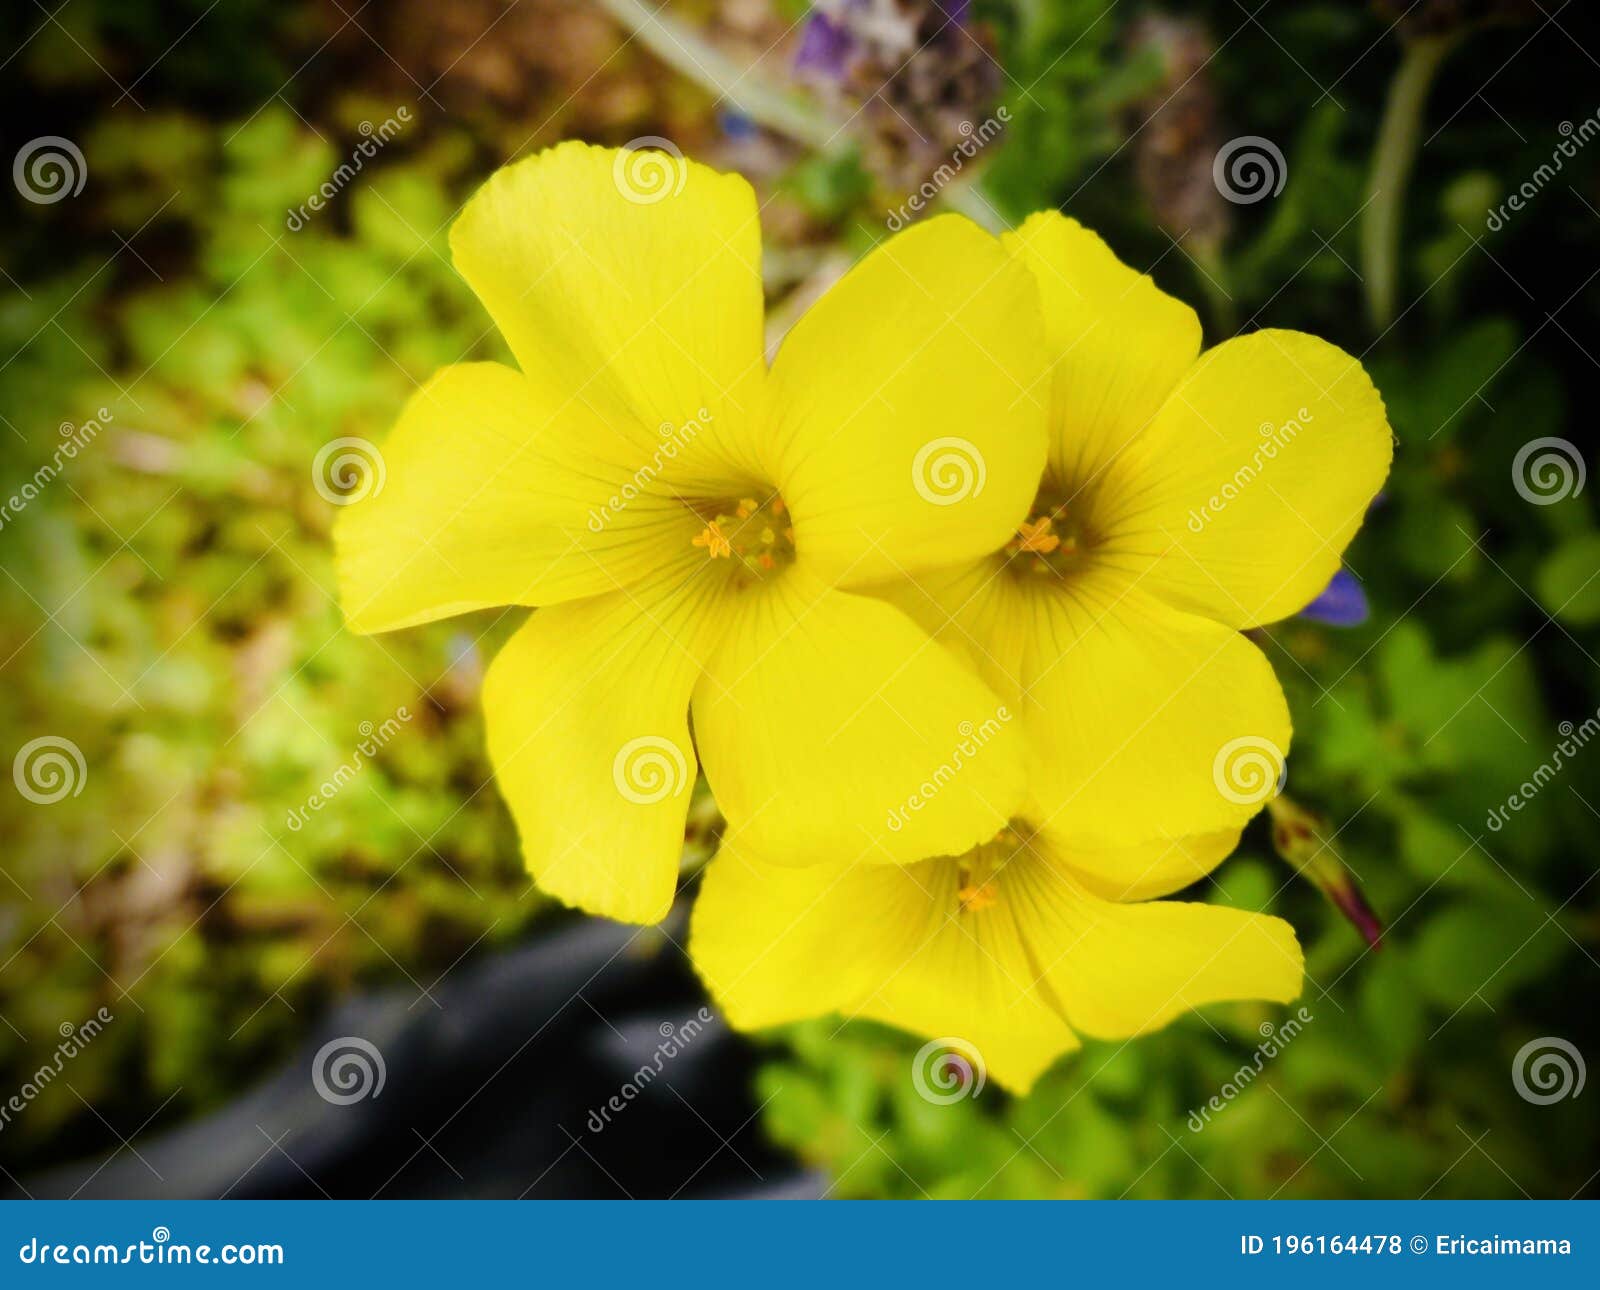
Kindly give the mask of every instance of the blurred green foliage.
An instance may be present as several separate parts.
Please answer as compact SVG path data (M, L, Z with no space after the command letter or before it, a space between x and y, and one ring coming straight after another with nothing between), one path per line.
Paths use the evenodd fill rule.
M1399 446L1388 491L1349 555L1375 611L1353 631L1290 621L1262 633L1296 717L1289 791L1324 814L1389 931L1378 954L1273 856L1264 824L1196 895L1283 914L1307 945L1309 1024L1198 1132L1187 1122L1253 1054L1279 1009L1219 1007L1130 1045L1091 1044L1018 1100L991 1089L945 1106L918 1098L907 1071L919 1041L871 1024L822 1020L774 1034L757 1092L771 1134L858 1196L1570 1195L1592 1185L1595 1097L1535 1106L1516 1094L1511 1059L1529 1038L1559 1034L1594 1056L1600 749L1581 753L1499 830L1486 820L1600 704L1600 539L1590 493L1533 506L1512 485L1513 458L1534 437L1569 437L1593 380L1596 295L1573 295L1595 260L1596 157L1585 155L1501 232L1484 220L1561 139L1547 86L1587 84L1581 50L1546 31L1534 57L1506 64L1493 35L1469 34L1444 67L1403 216L1399 323L1378 335L1362 322L1361 212L1380 111L1407 29L1364 7L1324 0L1251 17L1227 2L1186 5L1209 54L1190 79L1134 28L1134 8L1091 0L997 0L977 7L997 39L1013 125L985 159L987 196L1007 219L1059 204L1207 315L1211 341L1245 325L1301 327L1363 355L1387 401ZM341 435L379 440L416 381L460 358L503 356L485 317L448 265L447 223L508 136L552 143L552 102L509 108L493 143L417 95L415 121L299 232L285 221L400 101L359 78L288 78L321 39L308 6L249 6L200 25L130 104L107 91L97 64L144 66L192 19L147 6L80 4L30 38L22 60L24 92L72 117L91 175L82 197L56 205L15 204L0 260L9 281L0 311L0 491L10 493L52 459L63 433L107 413L101 433L0 529L4 728L11 748L44 731L74 741L89 767L79 794L47 807L0 794L6 890L0 893L0 1071L13 1087L54 1053L60 1026L107 1008L117 1018L0 1137L0 1160L23 1169L105 1141L86 1104L127 1125L191 1114L246 1086L335 994L363 981L410 981L420 994L461 957L525 935L542 911L489 778L475 696L482 666L518 619L489 614L368 641L345 633L333 597L327 534L336 508L312 484L314 454ZM769 260L863 247L881 234L883 195L854 157L791 151L767 167ZM1211 142L1242 134L1272 137L1288 159L1280 197L1216 210L1211 243L1173 213L1205 208ZM1209 96L1188 125L1197 178L1152 188L1141 160L1148 119L1197 77ZM301 829L289 818L402 708L410 718ZM676 85L627 110L715 119L705 92ZM1494 71L1492 111L1467 102Z

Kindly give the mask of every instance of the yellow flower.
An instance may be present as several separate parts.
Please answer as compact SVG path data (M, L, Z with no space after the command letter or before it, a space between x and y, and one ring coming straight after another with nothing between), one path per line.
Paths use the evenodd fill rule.
M692 918L690 950L696 966L731 1025L749 1030L834 1012L882 1021L931 1037L951 1037L977 1052L989 1074L1011 1090L1023 1093L1055 1058L1079 1046L1079 1035L1115 1040L1143 1034L1200 1004L1252 998L1286 1003L1299 994L1304 962L1293 932L1282 919L1201 904L1148 899L1183 888L1223 859L1236 839L1230 832L1117 850L1084 850L1055 828L1018 821L967 853L900 867L848 862L800 868L771 865L728 843L707 869Z
M758 207L744 180L672 158L566 144L498 172L469 203L450 233L455 264L503 333L520 368L473 362L444 369L413 397L383 449L386 484L341 513L335 532L342 601L356 631L386 631L490 606L540 606L494 661L483 689L490 753L536 881L563 900L625 921L658 921L673 897L697 751L721 808L762 854L803 860L864 851L890 863L965 848L1004 824L1023 788L1013 727L901 829L884 829L884 818L997 702L971 673L898 610L859 588L982 557L1021 523L1045 457L1045 363L1036 288L1029 272L971 222L942 217L883 243L794 327L769 371L764 360ZM667 183L640 186L641 155Z
M1262 330L1200 352L1200 324L1194 312L1121 263L1095 234L1054 212L1033 216L1003 241L1038 278L1053 364L1048 458L1029 515L1004 547L962 567L916 575L884 593L968 658L1019 720L1029 740L1035 803L1052 830L1084 847L1107 847L1239 828L1270 796L1291 740L1288 708L1268 660L1240 630L1284 619L1315 598L1331 577L1389 467L1393 441L1380 397L1357 360L1314 336Z
M693 918L691 955L732 1024L751 1029L839 1010L975 1047L996 1080L1022 1091L1082 1034L1113 1040L1143 1033L1202 1003L1246 998L1286 1002L1299 994L1304 964L1292 930L1278 918L1160 899L1202 878L1234 848L1242 825L1272 794L1290 739L1287 705L1267 660L1239 631L1293 614L1325 586L1388 469L1392 444L1381 401L1357 361L1312 336L1267 330L1199 353L1200 326L1193 312L1120 263L1097 236L1055 213L1031 217L1005 244L1038 278L1053 362L1049 449L1033 506L1004 543L967 566L919 573L881 591L970 659L1028 735L1027 806L993 839L895 869L848 859L806 869L781 868L735 837L709 866Z

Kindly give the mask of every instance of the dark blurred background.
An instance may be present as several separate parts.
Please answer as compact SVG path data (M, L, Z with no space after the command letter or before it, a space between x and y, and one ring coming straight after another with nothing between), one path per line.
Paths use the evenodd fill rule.
M1590 6L1566 2L932 0L648 0L395 0L49 0L0 15L0 118L11 175L0 261L0 744L13 770L0 805L0 1183L17 1195L1568 1196L1595 1192L1600 1096L1584 1082L1596 1045L1600 732L1600 538L1589 479L1600 243L1600 42ZM499 163L571 136L617 145L646 139L751 178L761 197L772 339L860 254L923 208L960 210L996 229L1059 205L1203 313L1210 342L1262 325L1314 330L1364 358L1386 398L1398 441L1394 475L1347 561L1371 612L1297 619L1261 633L1294 709L1290 800L1329 821L1311 879L1358 882L1387 928L1378 951L1275 848L1265 817L1197 895L1289 917L1308 949L1307 1023L1261 1052L1281 1009L1223 1006L1130 1045L1091 1044L1018 1100L992 1086L931 1102L911 1074L920 1039L832 1019L743 1040L714 1018L683 956L682 909L662 929L624 929L565 913L530 889L484 756L477 692L484 666L521 614L486 614L367 641L342 631L327 534L351 480L326 468L335 439L381 440L405 396L437 366L504 350L447 259L446 230L461 202ZM720 822L702 792L686 840L686 873L710 854Z

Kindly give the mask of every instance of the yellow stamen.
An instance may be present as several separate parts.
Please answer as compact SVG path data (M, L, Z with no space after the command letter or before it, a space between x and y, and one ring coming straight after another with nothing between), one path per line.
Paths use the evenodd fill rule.
M1052 516L1046 515L1033 522L1019 525L1017 531L1020 538L1019 551L1048 554L1056 549L1060 544L1060 538L1052 532Z
M758 504L754 499L747 498L739 500L735 513L738 519L748 519L758 508Z
M998 898L991 884L987 882L976 886L969 884L959 888L958 899L963 912L976 913L997 903Z
M707 548L709 557L713 559L730 557L732 553L732 545L716 521L711 521L692 541L693 545Z

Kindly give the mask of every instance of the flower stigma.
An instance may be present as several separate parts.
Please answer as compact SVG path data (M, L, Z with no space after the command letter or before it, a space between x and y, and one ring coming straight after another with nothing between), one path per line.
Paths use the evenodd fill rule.
M1045 490L1038 495L1026 520L1017 527L1016 534L1003 549L1008 567L1021 575L1040 575L1050 573L1062 576L1080 565L1087 550L1094 544L1094 540L1082 522L1075 517L1066 501Z
M1004 827L989 841L979 845L956 859L957 871L957 912L962 915L979 913L996 905L1000 898L999 875L1006 866L1027 851L1032 829L1021 821L1013 820Z
M691 541L694 546L704 548L710 561L727 560L737 579L744 582L765 579L792 563L795 557L793 521L781 496L773 492L764 502L747 496L733 503L716 502L692 507L706 525Z

